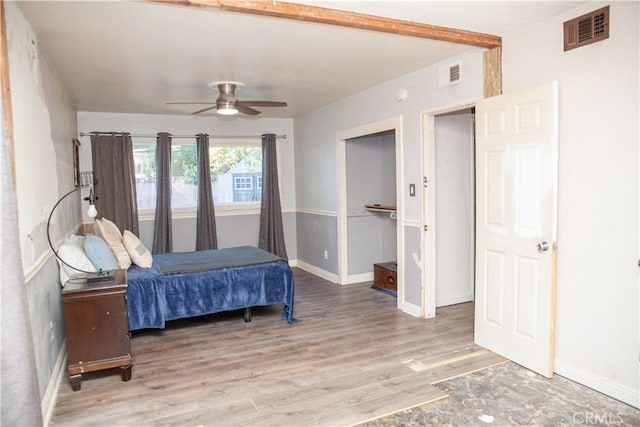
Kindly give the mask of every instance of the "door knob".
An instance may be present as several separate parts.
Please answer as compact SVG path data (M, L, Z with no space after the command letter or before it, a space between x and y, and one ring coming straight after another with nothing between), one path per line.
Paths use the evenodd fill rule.
M548 250L549 248L548 242L544 241L537 244L537 250L540 252L544 252Z

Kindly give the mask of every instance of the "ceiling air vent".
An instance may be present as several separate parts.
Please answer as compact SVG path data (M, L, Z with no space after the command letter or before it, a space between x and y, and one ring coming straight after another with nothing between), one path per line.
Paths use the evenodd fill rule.
M579 47L609 38L609 5L603 8L581 16L568 21L564 22L564 51L570 50Z
M438 87L440 88L453 85L459 83L462 77L462 73L461 69L462 61L447 65L439 68L439 81Z

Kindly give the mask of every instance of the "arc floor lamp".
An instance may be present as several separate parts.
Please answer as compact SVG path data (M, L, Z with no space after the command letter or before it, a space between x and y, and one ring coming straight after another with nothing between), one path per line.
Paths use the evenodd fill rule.
M89 187L89 195L82 199L89 202L89 207L86 214L91 218L96 218L97 212L94 202L99 198L95 195L94 188L94 175L92 171L79 172L80 178L78 184L75 188L66 193L56 202L51 211L47 221L47 237L49 245L56 258L63 264L74 270L85 274L87 283L101 282L110 280L113 276L113 272L100 270L97 272L90 272L69 264L59 255L52 242L51 237L51 221L57 208L67 197L84 188Z

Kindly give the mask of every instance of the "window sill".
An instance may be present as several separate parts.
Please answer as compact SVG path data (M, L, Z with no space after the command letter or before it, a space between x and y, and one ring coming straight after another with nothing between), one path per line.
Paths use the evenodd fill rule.
M214 207L215 211L216 217L246 215L259 215L261 210L260 203L236 203L238 204L231 205L227 204ZM196 219L196 208L179 208L177 209L172 209L172 219ZM155 221L155 209L143 209L138 212L139 221Z

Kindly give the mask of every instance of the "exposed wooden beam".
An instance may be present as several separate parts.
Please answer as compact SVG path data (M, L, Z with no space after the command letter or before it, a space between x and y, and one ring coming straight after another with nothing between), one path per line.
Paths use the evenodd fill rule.
M486 48L492 48L501 46L501 38L496 36L474 32L382 17L332 9L285 2L251 0L145 0L150 2L165 3L196 7L211 7L227 11L319 23L388 33L455 43Z
M483 60L484 88L484 97L486 98L496 96L502 94L502 74L501 51L501 47L496 47L484 52Z
M5 10L5 6L4 1L0 1L0 89L2 101L2 109L4 125L4 135L0 136L7 139L8 153L8 158L14 189L16 180L15 151L13 135L13 130L12 109L9 70L9 58L7 40Z

